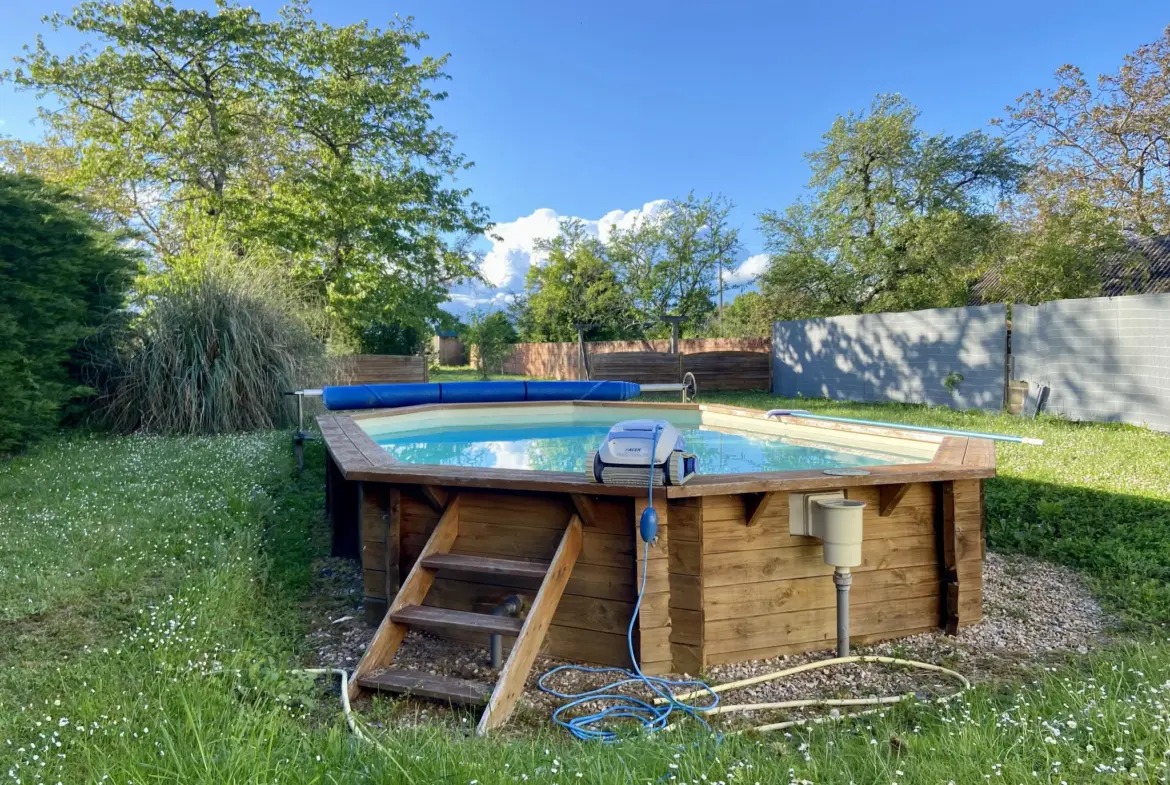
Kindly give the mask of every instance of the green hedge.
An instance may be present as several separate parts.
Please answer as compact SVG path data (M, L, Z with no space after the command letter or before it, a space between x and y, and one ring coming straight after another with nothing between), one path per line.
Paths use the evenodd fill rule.
M12 452L53 431L65 416L76 411L92 391L84 385L78 372L82 343L109 314L121 309L139 263L137 253L119 243L119 238L106 231L66 193L29 176L0 173L0 412L0 452Z

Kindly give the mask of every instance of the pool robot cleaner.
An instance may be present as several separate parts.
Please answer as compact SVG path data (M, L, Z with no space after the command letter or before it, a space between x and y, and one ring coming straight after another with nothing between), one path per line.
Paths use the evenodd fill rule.
M696 473L697 457L686 452L683 438L676 427L668 422L643 419L619 422L611 428L604 442L587 463L592 469L592 477L596 482L613 485L640 486L650 484L657 486L682 485Z

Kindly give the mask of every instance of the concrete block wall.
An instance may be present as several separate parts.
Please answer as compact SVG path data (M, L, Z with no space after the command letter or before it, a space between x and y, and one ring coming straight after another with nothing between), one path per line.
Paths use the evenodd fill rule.
M1170 432L1170 293L1054 301L1037 306L1013 305L1012 342L1014 378L1047 385L1050 390L1045 410L1079 420L1125 422Z
M853 315L806 320L777 322L773 329L773 394L790 397L798 396L860 401L891 401L968 408L1001 409L1004 401L1006 357L1006 309L1004 305L983 306L895 313Z

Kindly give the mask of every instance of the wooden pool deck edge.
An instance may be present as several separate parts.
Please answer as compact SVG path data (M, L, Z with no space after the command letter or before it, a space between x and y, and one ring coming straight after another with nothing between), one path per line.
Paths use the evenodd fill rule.
M710 495L841 488L948 480L983 479L995 476L995 442L965 437L937 436L892 428L836 423L793 417L803 426L835 431L841 430L939 443L938 449L931 461L868 467L869 474L858 476L829 475L817 470L698 475L685 485L665 487L666 498L683 498ZM584 473L449 466L430 464L411 464L395 461L359 425L355 420L385 414L381 411L350 415L321 415L317 419L328 452L345 480L526 491L539 491L643 498L647 492L640 487L614 486L593 482ZM765 418L763 411L723 405L666 403L655 406L699 409L755 418ZM413 412L434 407L409 407Z

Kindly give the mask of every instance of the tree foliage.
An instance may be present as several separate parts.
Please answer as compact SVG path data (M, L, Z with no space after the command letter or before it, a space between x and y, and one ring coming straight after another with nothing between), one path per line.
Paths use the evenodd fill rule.
M1118 72L1100 75L1092 85L1080 68L1067 64L1055 72L1056 87L1035 90L1019 97L1001 122L1007 134L1019 138L1024 153L1036 164L1028 187L1041 201L1041 209L1056 203L1061 211L1072 212L1079 205L1090 204L1104 211L1104 216L1124 227L1143 233L1170 231L1170 26L1156 41L1141 46L1126 56Z
M590 234L579 219L563 220L558 236L537 241L536 249L547 255L547 263L530 267L527 275L525 294L513 307L520 333L526 341L572 341L577 339L576 324L594 325L589 337L600 340L626 337L636 330L636 319L628 292L623 288L601 242Z
M558 236L537 242L537 249L547 254L547 263L530 267L524 295L513 306L523 339L535 341L565 341L577 339L576 324L593 325L588 337L595 340L635 338L664 333L663 316L680 315L686 319L683 330L692 335L703 331L715 309L714 297L723 271L731 267L741 249L737 228L730 226L730 201L714 195L700 199L691 194L684 199L670 201L625 228L615 228L604 241L589 232L584 224L576 219L562 222Z
M75 401L92 393L82 382L83 343L110 315L122 307L139 263L138 255L122 246L118 237L107 232L61 189L45 185L33 177L0 173L0 396L4 413L0 420L0 452L10 452L53 430Z
M1004 230L994 211L995 198L1012 190L1026 169L1004 142L975 131L959 137L926 134L916 127L918 110L899 96L877 96L868 113L840 116L824 136L824 147L808 155L812 170L809 198L797 202L783 213L769 212L760 216L761 230L772 259L760 285L774 315L787 318L958 305L965 303L968 284L995 254Z
M334 321L354 336L364 324L395 320L421 329L444 301L449 283L473 275L465 239L484 230L487 213L450 179L469 164L454 151L453 136L434 125L430 106L446 96L434 86L445 78L445 58L412 56L426 38L407 19L379 30L362 23L338 28L313 21L304 2L294 2L274 21L264 21L254 10L220 0L214 12L178 8L162 0L129 0L121 4L84 0L70 14L51 17L54 28L70 28L109 46L58 56L39 40L8 77L18 86L56 96L63 109L41 114L51 133L45 150L9 142L8 161L32 167L71 161L77 165L49 169L98 197L115 219L140 232L164 268L209 236L228 238L239 254L256 247L279 251L290 273L315 285L325 296Z
M722 272L731 267L741 248L737 229L731 227L729 217L733 204L722 196L696 197L693 192L682 199L672 200L656 212L642 217L628 229L615 229L606 244L606 251L629 297L637 321L644 325L656 325L667 315L685 316L684 330L692 332L703 328L715 308L714 297L722 279Z
M461 332L460 337L464 344L473 347L476 368L485 380L491 372L500 373L513 344L518 340L518 334L504 311L473 311L468 316Z

